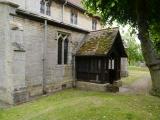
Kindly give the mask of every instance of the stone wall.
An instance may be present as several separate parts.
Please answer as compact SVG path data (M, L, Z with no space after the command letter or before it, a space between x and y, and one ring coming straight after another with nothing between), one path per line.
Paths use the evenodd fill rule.
M44 94L44 92L47 93L58 91L66 88L70 88L74 85L73 62L72 58L73 53L77 50L75 49L81 42L85 36L85 34L57 27L50 25L46 26L47 31L45 35L45 26L44 21L42 22L34 21L21 16L16 15L15 12L17 6L7 2L5 3L0 3L0 10L1 14L0 25L0 40L2 44L0 46L0 83L1 81L0 88L0 100L4 101L11 104L24 102L35 96ZM57 38L57 32L62 32L69 35L69 42L68 65L57 65L57 52L58 48L57 43L58 43ZM45 45L45 37L47 41Z
M0 10L1 14L0 23L0 43L1 41L0 48L0 100L4 101L11 104L13 103L13 99L12 92L14 88L13 87L13 71L12 73L13 67L13 55L14 53L12 49L12 43L10 39L11 38L10 27L10 20L11 18L10 13L15 13L15 8L19 7L18 6L9 2L5 1L0 1Z
M48 24L46 27L45 21L40 21L42 22L32 20L23 16L20 16L15 13L15 11L18 6L8 2L0 2L0 10L1 14L0 25L0 75L0 99L6 102L11 104L24 102L35 96L41 95L45 93L49 93L72 87L75 85L74 70L74 57L73 55L78 47L82 42L86 34L72 30L65 29ZM59 65L57 63L57 59L58 55L57 54L58 46L57 33L60 32L68 34L69 42L68 65L63 65L65 64Z
M126 58L121 58L121 77L127 77L128 75L128 59Z
M43 15L43 14L40 13L40 0L8 0L20 5L20 8L33 12L40 15ZM82 12L78 11L78 24L75 26L88 30L90 30L91 32L92 28L92 17L86 15ZM51 16L47 16L49 18L56 20L60 22L62 22L62 4L56 3L58 2L53 1L51 7ZM68 24L72 24L70 22L71 13L72 8L73 9L75 9L67 6L65 6L64 9L63 22ZM103 29L102 28L102 27L99 20L98 19L97 26L97 30ZM47 15L44 15L45 16Z
M72 72L73 67L72 65L73 61L72 56L74 52L77 45L82 41L85 36L85 34L77 32L64 29L56 27L50 26L49 24L48 28L47 41L47 47L46 70L46 75L47 92L55 91L54 87L59 90L60 89L64 88L64 86L69 87L71 87L74 82L73 71ZM57 34L58 32L62 32L68 34L69 36L69 44L68 63L67 65L61 64L63 65L58 65L57 62L58 61L57 59L58 53L57 55L58 45Z
M19 7L24 9L26 6L26 0L5 0L8 1L15 3L19 5ZM29 0L27 0L27 1L28 1Z
M77 26L84 29L91 31L92 31L92 17L88 16L81 12L78 12L78 24L75 26ZM74 9L66 6L64 10L64 22L70 24L70 22L71 10ZM102 27L99 21L97 23L97 30L103 29L102 28Z
M18 34L23 36L23 43L25 51L25 53L15 53L14 56L16 60L20 59L21 56L25 54L25 60L23 64L25 64L25 81L23 84L21 79L17 79L14 85L14 86L18 86L14 89L19 88L17 91L15 89L15 100L16 102L23 101L29 99L34 96L41 95L45 92L46 93L48 93L58 91L66 88L70 88L74 85L74 80L72 68L72 55L75 50L76 46L82 41L85 36L85 34L57 27L51 25L47 25L47 37L46 47L45 44L45 31L44 22L38 22L21 17L16 16L12 16L12 18L13 22L18 24L23 25L23 32ZM69 34L69 45L68 64L66 65L58 65L57 62L57 56L58 45L57 34L58 32L62 32L68 34ZM20 68L16 65L13 69L19 70ZM11 30L11 34L12 33L16 31ZM21 39L19 38L17 34L17 39ZM45 60L45 64L44 65L43 60ZM18 64L20 64L24 61L19 61L22 62ZM21 68L22 70L23 72L23 68ZM43 55L46 54L45 56ZM22 64L21 67L23 66ZM23 76L18 76L21 77Z
M112 84L107 83L105 84L100 84L88 82L78 81L76 81L76 86L78 89L85 90L93 91L106 92L119 92L119 87L123 86L122 85L122 81L120 80L118 81L117 81Z

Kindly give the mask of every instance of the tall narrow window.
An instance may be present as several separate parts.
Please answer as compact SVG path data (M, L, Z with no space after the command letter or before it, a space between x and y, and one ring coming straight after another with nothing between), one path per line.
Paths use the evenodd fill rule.
M65 39L64 44L64 64L67 64L68 62L68 39Z
M92 30L97 30L97 20L93 19L92 20Z
M51 13L51 2L48 0L46 3L46 15L49 15L50 17Z
M63 33L59 32L58 35L58 63L59 65L64 64L68 64L68 50L69 44L68 46L69 43L68 34Z
M113 58L112 60L112 70L116 69L115 68L115 62Z
M49 15L50 17L51 13L51 0L41 0L40 4L41 4L40 8L40 12L43 14Z
M71 24L77 25L78 23L78 15L77 11L71 10Z
M112 62L109 58L108 65L108 69L112 69Z
M60 38L58 40L58 64L62 64L62 44L63 40L64 39Z
M41 5L40 7L40 11L43 15L45 12L45 0L41 0L40 5Z
M115 63L114 59L109 59L108 65L108 69L110 69L114 70L115 68Z

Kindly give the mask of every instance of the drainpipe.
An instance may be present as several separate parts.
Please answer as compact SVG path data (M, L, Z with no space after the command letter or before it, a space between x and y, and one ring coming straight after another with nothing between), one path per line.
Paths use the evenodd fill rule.
M65 1L62 7L62 24L64 21L64 8L67 3L67 0L65 0Z
M47 37L48 29L47 31L48 27L48 24L46 19L44 22L44 36L43 49L43 80L42 84L43 90L43 94L46 94L45 86L46 84L46 76L45 78L46 74L46 59L47 47L46 49L47 43Z

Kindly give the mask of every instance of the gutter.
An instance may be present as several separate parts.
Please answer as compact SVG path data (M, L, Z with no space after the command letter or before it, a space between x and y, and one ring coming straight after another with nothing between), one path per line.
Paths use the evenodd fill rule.
M90 13L87 13L89 12L82 7L73 3L68 1L66 5L70 7L74 8L82 12L82 13L86 13L87 14L91 17L93 17L100 20L101 18L98 16L94 15Z
M77 4L73 3L68 0L55 0L56 2L60 2L59 3L64 5L65 3L65 7L66 6L77 9L78 10L83 13L87 13L90 17L93 17L100 20L101 18L100 17L87 12L83 7ZM67 2L66 3L66 1L67 1Z
M48 21L48 24L58 27L64 28L70 30L78 32L86 33L90 33L90 31L84 29L76 26L70 25L72 24L63 23L59 21L53 19L49 17L34 13L34 12L29 11L22 9L21 10L20 8L16 10L16 13L18 14L15 14L11 13L11 15L15 16L19 15L17 16L22 17L24 18L25 16L25 18L41 22L45 22L43 21L46 20Z

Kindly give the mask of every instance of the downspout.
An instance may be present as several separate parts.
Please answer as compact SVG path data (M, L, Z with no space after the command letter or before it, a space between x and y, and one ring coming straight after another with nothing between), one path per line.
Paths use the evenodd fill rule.
M67 3L67 0L65 0L65 1L62 7L62 24L64 21L64 8Z
M46 49L47 43L47 37L48 29L47 31L48 27L48 24L46 19L44 22L44 36L43 49L43 80L42 84L43 90L43 94L46 94L45 86L46 84L46 59L47 47Z

